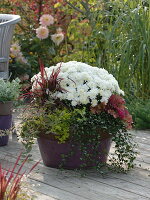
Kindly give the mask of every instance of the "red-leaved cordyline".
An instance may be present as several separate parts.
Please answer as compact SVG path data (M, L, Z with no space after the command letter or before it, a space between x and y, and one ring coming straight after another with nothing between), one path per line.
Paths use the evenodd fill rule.
M17 168L18 164L21 159L21 157L22 153L20 153L12 169L11 168L7 169L3 169L1 163L0 164L0 200L16 200L19 190L20 192L21 186L21 180L24 175L28 175L39 163L41 161L39 161L33 165L31 169L28 171L21 172L21 171L23 168L28 159L28 156L24 159L19 167L18 171Z
M53 70L50 76L51 77L48 77L46 72L44 66L43 62L41 60L39 61L40 65L41 79L43 81L38 81L37 79L37 85L38 83L41 87L42 92L45 93L46 93L47 88L50 92L59 91L63 91L63 87L62 89L60 85L61 80L63 80L62 78L58 78L58 76L61 70L61 65L58 67L56 71L55 72L53 68Z
M34 98L40 98L42 101L43 102L48 99L49 95L49 93L52 93L57 91L66 92L66 90L61 87L60 84L60 83L63 79L58 77L59 74L61 70L61 64L56 70L56 71L53 70L50 76L51 77L48 77L44 67L43 61L39 60L40 70L41 76L39 81L38 78L35 81L35 85L40 86L40 88L32 90L28 92L23 94L21 97L31 97L31 99Z

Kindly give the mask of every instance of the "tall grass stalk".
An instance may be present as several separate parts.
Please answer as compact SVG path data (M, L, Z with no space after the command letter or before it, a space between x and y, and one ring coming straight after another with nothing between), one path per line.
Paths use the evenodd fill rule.
M77 6L80 8L79 15L80 18L87 18L92 28L92 34L89 36L86 47L83 51L84 56L84 51L88 52L89 59L86 58L87 62L91 59L91 54L95 61L93 64L106 69L116 77L119 81L121 88L125 90L126 93L130 94L135 95L144 99L150 97L150 4L149 0L103 0L99 1L95 0L89 1L84 1L80 0L77 4L73 4L74 0L69 1L69 5L77 11L79 10L74 7ZM74 6L71 6L71 1Z
M108 70L113 72L118 80L121 87L125 90L133 93L137 96L144 98L150 97L150 11L149 7L143 5L142 1L133 0L132 2L128 1L125 3L123 8L119 15L116 19L114 23L110 32L108 43L108 65L107 63Z

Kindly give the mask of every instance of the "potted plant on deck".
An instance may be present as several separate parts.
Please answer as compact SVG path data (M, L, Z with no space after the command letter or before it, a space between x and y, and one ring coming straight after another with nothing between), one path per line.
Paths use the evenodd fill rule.
M30 150L32 145L37 137L44 164L51 167L60 167L71 169L83 167L99 167L103 164L106 163L110 147L112 141L115 142L115 155L111 159L112 163L121 168L128 169L133 168L133 161L135 158L134 145L131 134L127 130L132 127L132 118L125 106L125 100L119 95L123 95L125 93L120 89L116 79L104 69L90 66L84 63L73 61L69 61L71 62L58 64L49 68L44 68L43 64L40 65L41 71L31 79L32 83L32 90L30 94L34 97L29 112L28 110L27 118L23 120L22 130L20 136L27 149Z
M13 80L12 82L3 80L4 79L0 79L0 146L6 145L8 142L8 134L6 133L10 132L6 130L9 130L11 128L12 122L12 115L13 101L17 99L19 95L20 86L19 84L20 80L18 79Z

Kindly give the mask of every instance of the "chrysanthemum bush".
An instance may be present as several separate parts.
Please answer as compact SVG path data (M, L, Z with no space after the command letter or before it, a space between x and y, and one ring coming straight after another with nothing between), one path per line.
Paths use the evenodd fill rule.
M32 88L31 92L25 95L30 95L33 97L32 104L33 112L28 115L22 127L21 136L26 147L30 149L35 137L39 137L43 133L60 143L71 141L76 145L80 146L82 154L81 159L90 159L91 157L87 148L87 144L91 145L93 152L97 153L99 144L102 138L111 137L115 144L115 155L110 155L111 165L116 166L120 169L128 169L132 168L136 153L134 150L135 145L132 139L132 135L127 130L132 128L132 117L125 106L125 102L121 95L125 93L120 89L116 79L104 69L90 66L84 63L73 61L66 63L61 63L46 69L41 62L40 67L40 72L31 79L32 83ZM99 168L101 164L95 159L95 166Z
M53 94L54 98L60 98L60 100L69 100L72 106L76 106L81 104L85 105L89 103L93 106L97 106L98 102L103 102L107 103L111 95L116 93L117 94L123 94L123 92L119 87L118 83L112 75L108 73L105 69L100 69L96 67L92 67L86 64L73 61L75 62L71 62L59 64L55 67L45 68L45 73L46 71L45 77L46 79L46 73L49 78L55 68L60 68L60 72L58 78L61 78L60 86L66 90L68 92L55 91ZM33 90L34 92L37 88L35 87L40 87L39 81L40 83L41 81L41 73L37 74L39 75L35 75L32 79L33 85ZM38 78L38 82L36 81ZM97 97L99 96L100 98Z

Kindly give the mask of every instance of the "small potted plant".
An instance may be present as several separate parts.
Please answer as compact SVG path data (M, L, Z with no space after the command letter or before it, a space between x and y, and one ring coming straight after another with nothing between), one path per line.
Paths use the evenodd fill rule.
M11 81L10 83L10 81L6 81L2 79L0 79L0 116L6 115L10 115L12 112L12 107L13 101L17 99L19 95L20 87L20 81L17 77L16 79Z
M12 113L13 101L17 99L19 95L20 86L19 82L21 81L18 79L16 79L11 82L10 81L6 81L2 79L0 79L0 131L10 130L12 123ZM8 142L8 136L7 134L3 135L4 136L0 135L0 146L6 145Z
M43 64L40 65L41 71L31 79L32 83L32 89L30 94L34 97L32 103L31 108L28 113L26 118L23 122L22 129L20 137L28 150L30 149L36 138L37 138L44 165L52 167L61 167L70 169L91 167L95 167L99 168L102 164L106 163L112 141L115 142L115 156L113 156L109 159L113 165L117 165L121 169L129 169L133 167L133 162L135 158L134 143L132 143L132 136L127 130L132 128L132 118L125 106L125 100L119 95L123 95L125 93L120 89L116 79L104 69L90 66L84 63L73 61L69 61L71 62L58 64L49 68L44 68Z

